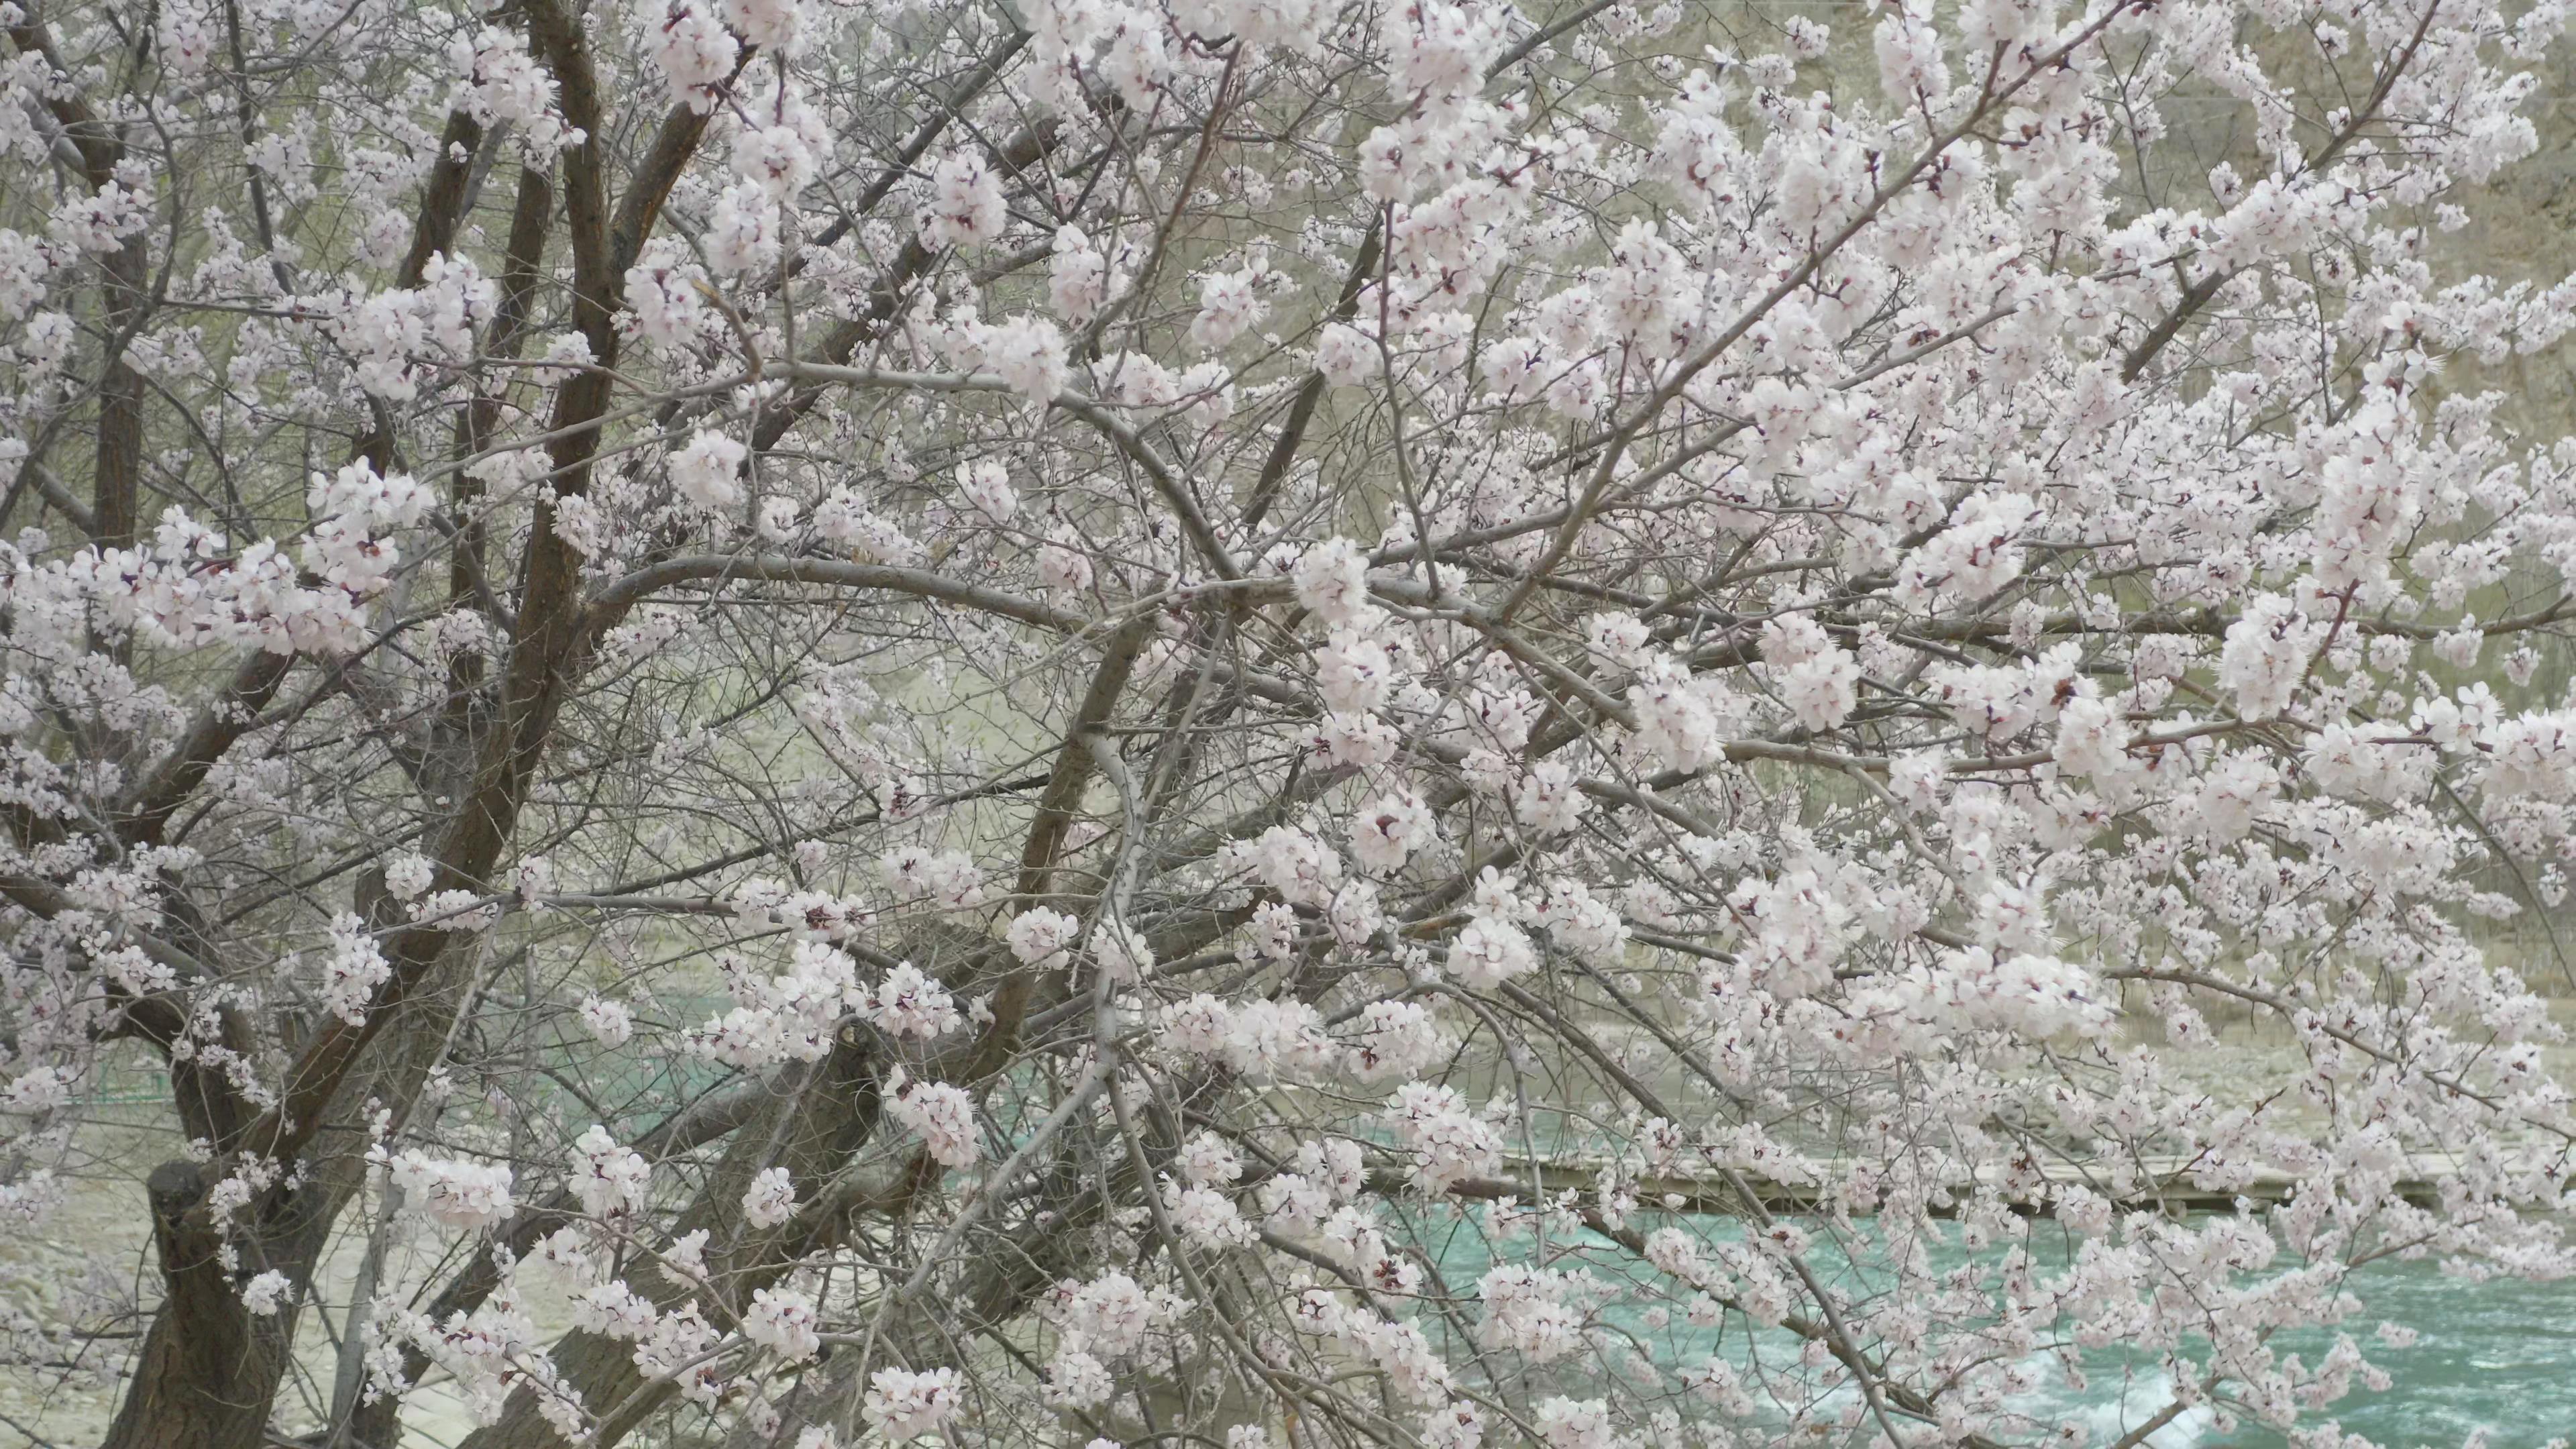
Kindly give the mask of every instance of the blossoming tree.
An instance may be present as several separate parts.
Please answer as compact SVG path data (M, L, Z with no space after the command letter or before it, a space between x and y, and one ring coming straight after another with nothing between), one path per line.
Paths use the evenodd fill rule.
M119 1201L150 1222L137 1334L44 1324L12 1352L117 1380L116 1446L393 1445L433 1398L473 1416L471 1443L1428 1445L2082 1444L2030 1396L2115 1351L2162 1386L2095 1445L2140 1446L2185 1416L2322 1432L2374 1364L2366 1265L2400 1255L2538 1277L2572 1265L2554 1220L2576 1118L2547 1069L2550 1015L2482 922L2556 904L2576 822L2576 727L2555 640L2576 617L2576 446L2514 435L2478 371L2561 342L2576 285L2475 275L2445 240L2538 139L2524 111L2565 0L1895 0L1884 8L1553 0L503 0L5 0L0 356L6 836L0 836L0 1206L35 1233L94 1161L102 1073L165 1073L170 1127Z

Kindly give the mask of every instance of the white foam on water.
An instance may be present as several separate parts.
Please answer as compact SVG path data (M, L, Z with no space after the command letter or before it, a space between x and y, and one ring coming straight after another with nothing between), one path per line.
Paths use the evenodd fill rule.
M2079 1392L2063 1384L2054 1359L2044 1356L2025 1361L2023 1366L2051 1386L2012 1401L2012 1408L2048 1424L2071 1422L2082 1427L2089 1449L2106 1449L2164 1410L2173 1399L2171 1379L2158 1371L2126 1376L2096 1375L2086 1389ZM2196 1449L2215 1431L2215 1416L2207 1406L2193 1406L2140 1441L2136 1449Z
M2126 1375L2096 1374L2082 1391L2066 1385L2055 1356L2042 1354L2021 1361L2027 1377L2044 1387L2006 1400L2009 1409L2048 1429L2069 1422L2082 1428L2086 1449L2109 1449L2173 1402L2171 1378L2155 1370ZM2215 1437L2215 1413L2204 1405L2187 1408L2134 1445L2131 1449L2197 1449ZM1849 1410L1859 1396L1858 1387L1846 1381L1821 1395L1811 1409L1819 1418L1831 1419L1836 1412Z

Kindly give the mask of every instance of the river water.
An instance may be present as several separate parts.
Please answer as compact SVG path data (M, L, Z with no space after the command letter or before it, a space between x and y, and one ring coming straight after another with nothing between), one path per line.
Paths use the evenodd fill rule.
M2341 1329L2281 1333L2270 1341L2276 1352L2316 1364L2341 1331L2358 1341L2370 1363L2387 1371L2394 1382L2380 1393L2359 1387L2321 1412L2304 1413L2297 1428L2302 1434L2329 1421L2386 1449L2457 1449L2474 1441L2493 1449L2542 1449L2557 1440L2576 1440L2576 1282L2539 1283L2509 1278L2472 1279L2446 1272L2436 1261L2388 1261L2354 1272L2345 1286L2365 1306ZM2113 1444L2171 1402L2170 1383L2152 1357L2113 1349L2083 1355L2084 1385L2070 1386L2051 1360L2027 1365L2042 1386L2011 1405L2044 1424L2081 1424L2091 1449ZM1656 1345L1659 1363L1690 1365L1718 1352L1742 1365L1753 1356L1775 1365L1795 1360L1797 1341L1783 1331L1745 1338L1737 1318L1717 1331L1688 1329L1677 1317L1650 1330L1637 1307L1614 1305L1603 1312L1612 1325ZM2146 1449L2287 1449L2286 1435L2244 1419L2224 1428L2207 1409L2193 1409L2147 1438ZM1466 1291L1490 1264L1484 1242L1472 1231L1455 1231L1427 1244L1451 1288ZM2413 1328L2418 1336L2405 1348L2390 1348L2374 1335L2383 1320ZM1955 1247L1934 1253L1936 1270L1965 1264L1970 1254ZM1822 1245L1810 1258L1829 1277L1840 1276ZM2187 1340L2185 1359L2206 1357L2206 1342ZM1654 1273L1638 1264L1629 1280L1642 1283ZM2034 1233L2032 1252L2046 1251Z
M2444 1274L2434 1262L2378 1263L2356 1274L2350 1288L2367 1306L2353 1328L2369 1359L2395 1380L2384 1393L2358 1388L2318 1416L2390 1449L2454 1449L2482 1431L2491 1449L2539 1449L2553 1439L2576 1436L2576 1284L2501 1279L2473 1282ZM2095 1444L2115 1443L2121 1431L2166 1403L2164 1378L2152 1371L2123 1395L2121 1383L2096 1372L2090 1393L2049 1390L2041 1401L2093 1430ZM2282 1434L2247 1424L2222 1434L2206 1413L2194 1413L2150 1440L2155 1449L2278 1449L2287 1442ZM2420 1334L2411 1346L2396 1350L2376 1343L2367 1330L2383 1319L2407 1325ZM2282 1351L2299 1351L2313 1364L2331 1340L2321 1331L2276 1339Z
M2473 1282L2444 1274L2433 1261L2377 1263L2355 1275L2351 1288L2366 1304L2363 1325L2384 1319L2415 1327L2420 1337L2404 1350L2377 1346L2361 1333L2369 1357L2396 1380L2385 1393L2359 1389L2327 1411L2348 1432L2388 1446L2459 1446L2474 1432L2486 1431L2491 1449L2536 1449L2553 1439L2576 1435L2576 1284L2503 1279ZM2269 1449L2284 1442L2280 1435L2252 1427L2219 1434L2203 1419L2156 1443L2159 1449ZM2326 1341L2321 1333L2282 1340L2284 1348L2304 1348L2311 1363ZM2084 1407L2087 1414L2117 1418L2117 1401Z

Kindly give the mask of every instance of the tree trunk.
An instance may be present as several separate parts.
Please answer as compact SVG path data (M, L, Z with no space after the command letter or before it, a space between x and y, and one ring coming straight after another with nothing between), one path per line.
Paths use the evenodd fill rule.
M163 1163L147 1181L166 1299L152 1319L129 1391L104 1442L104 1449L264 1449L270 1406L290 1357L292 1308L264 1316L248 1312L218 1253L220 1238L203 1205L205 1190L199 1165L184 1161ZM301 1282L299 1266L276 1265Z
M124 345L140 326L147 307L145 292L147 259L141 237L131 238L106 262L109 284L106 318L115 352L105 365L98 384L98 431L93 500L94 540L103 548L131 548L137 539L140 507L139 479L143 465L146 380L126 359Z
M328 1107L302 1182L292 1190L275 1189L234 1220L240 1274L227 1274L218 1255L222 1239L202 1203L207 1188L201 1164L173 1160L154 1170L147 1184L165 1290L105 1449L263 1449L271 1404L292 1362L293 1309L254 1316L241 1304L239 1279L270 1269L285 1272L299 1294L323 1256L335 1220L366 1183L366 1115L370 1102L414 1103L430 1070L441 1060L456 1016L469 1002L480 953L462 944L443 951L422 988L395 1009L367 1070L355 1073Z

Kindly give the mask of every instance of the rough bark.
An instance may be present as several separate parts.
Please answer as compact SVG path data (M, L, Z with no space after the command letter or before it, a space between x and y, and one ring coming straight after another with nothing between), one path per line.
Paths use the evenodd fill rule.
M105 1449L264 1449L271 1398L289 1357L292 1311L267 1316L250 1314L218 1256L221 1240L205 1207L205 1191L196 1164L176 1160L153 1171L148 1184L156 1247L162 1266L166 1296L149 1329L131 1388L104 1442Z

